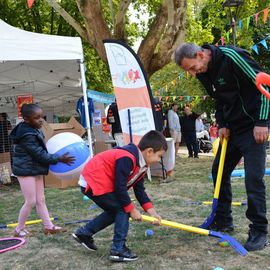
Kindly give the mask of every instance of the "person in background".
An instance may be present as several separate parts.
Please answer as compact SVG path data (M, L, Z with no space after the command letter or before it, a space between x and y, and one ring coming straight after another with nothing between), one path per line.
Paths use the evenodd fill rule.
M182 132L188 151L188 157L191 158L199 158L198 155L199 149L196 134L195 123L196 119L201 115L192 112L189 104L185 104L184 107L184 115L180 117L181 128Z
M270 104L266 97L258 91L255 82L257 73L262 71L261 67L251 58L248 52L240 48L229 46L221 46L207 45L199 46L193 43L184 43L176 49L175 56L175 62L187 72L198 78L205 88L210 96L215 99L215 107L216 111L215 116L219 130L219 137L222 143L224 138L228 139L228 143L221 185L219 200L214 220L210 227L211 230L225 231L229 232L234 230L233 220L231 206L232 199L231 180L230 175L240 160L242 156L244 157L245 179L245 183L247 198L247 205L246 216L250 221L248 237L244 247L249 251L263 250L268 244L268 225L266 205L266 190L264 181L266 154L266 144L268 137L268 127L270 115ZM216 183L221 147L219 147L212 168L212 173L214 184Z
M170 138L171 137L170 132L168 120L168 110L165 110L163 114L164 124L164 126L163 133L166 138Z
M158 98L154 98L154 113L155 111L154 117L156 130L162 132L162 134L165 128L164 120L163 109L162 103Z
M210 137L212 142L216 140L218 137L218 127L216 121L213 121L209 129Z
M109 108L107 114L107 123L111 125L112 127L112 136L114 140L123 140L122 137L122 131L120 119L118 108L116 101L109 106ZM116 146L116 144L112 145L115 146Z
M168 111L168 120L170 132L170 134L173 139L175 143L175 155L176 157L179 149L179 145L181 141L181 127L179 117L177 113L178 109L178 105L179 104L175 103L171 106L173 107Z
M41 130L43 122L43 115L42 110L37 104L24 104L21 109L21 112L23 119L11 132L10 137L13 143L13 148L12 155L13 159L12 168L13 173L17 176L25 201L19 213L18 224L13 235L16 237L22 237L31 236L31 234L25 227L26 220L30 214L33 207L35 206L38 213L43 222L44 229L43 230L45 234L54 234L64 232L67 230L55 225L51 222L45 201L43 176L48 174L50 164L55 164L59 162L63 162L69 165L74 164L75 158L66 153L60 156L48 153L44 140L44 136Z
M195 126L197 139L201 138L209 140L210 139L208 131L205 128L205 126L201 117L200 115L195 121Z
M9 152L10 150L10 146L9 133L12 127L10 121L9 122L7 113L0 113L0 153Z
M136 198L144 210L148 214L156 219L156 223L160 224L161 218L157 213L152 204L145 191L143 178L149 166L160 161L161 158L167 149L167 143L162 133L152 130L144 135L137 146L131 143L123 147L119 147L99 153L89 160L82 172L79 182L81 188L81 192L95 202L103 211L103 212L83 226L79 228L72 234L73 238L87 249L91 251L96 251L97 247L92 236L114 223L114 233L109 260L119 262L127 262L139 259L126 245L126 239L128 234L129 224L129 216L134 220L141 221L142 217L138 209L132 202L129 195L128 190L133 188Z

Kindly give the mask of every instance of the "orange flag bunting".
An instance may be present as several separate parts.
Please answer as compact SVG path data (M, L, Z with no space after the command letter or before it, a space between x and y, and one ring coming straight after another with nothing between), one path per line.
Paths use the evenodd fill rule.
M265 10L264 8L264 18L263 19L264 23L266 23L269 10L267 7Z
M33 5L35 0L27 0L27 4L29 9L31 9L32 5Z

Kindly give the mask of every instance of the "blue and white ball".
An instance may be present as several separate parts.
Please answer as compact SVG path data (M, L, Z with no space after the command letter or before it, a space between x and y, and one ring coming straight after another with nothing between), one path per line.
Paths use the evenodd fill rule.
M86 163L90 158L90 151L88 147L81 137L73 133L68 132L64 132L56 135L50 138L46 144L47 149L50 154L55 154L60 156L68 152L70 156L74 156L76 159L74 163L70 166L64 163L60 162L54 165L49 165L49 169L52 174L58 178L63 180L67 180L79 178L79 176Z
M145 236L148 237L152 237L154 234L153 230L149 229L148 228L145 232Z

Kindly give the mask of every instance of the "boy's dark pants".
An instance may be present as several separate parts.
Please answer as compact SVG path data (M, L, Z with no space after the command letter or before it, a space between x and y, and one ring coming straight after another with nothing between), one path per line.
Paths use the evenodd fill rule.
M245 179L245 184L247 196L247 207L246 216L252 223L249 227L264 233L267 233L268 222L266 216L266 203L265 186L263 178L265 173L266 143L262 144L257 144L253 135L253 130L251 130L241 134L231 134L230 138L229 138L222 179L218 206L215 219L217 223L223 223L224 226L232 223L231 208L232 197L231 182L230 175L240 160L243 155L244 159ZM220 155L221 151L221 146L218 151L213 164L212 171L213 178L215 184L217 175Z
M87 196L97 204L101 208L105 211L92 220L86 223L86 225L77 229L76 233L81 234L88 235L92 235L105 228L115 222L114 229L114 235L113 239L112 250L118 251L122 251L125 244L128 232L129 226L129 214L125 212L119 203L114 192L105 194L100 196L93 196L92 191L85 193L85 188L81 187L82 193Z

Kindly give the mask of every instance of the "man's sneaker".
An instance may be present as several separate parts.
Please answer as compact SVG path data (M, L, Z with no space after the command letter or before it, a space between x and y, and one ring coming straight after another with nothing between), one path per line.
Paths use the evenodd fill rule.
M233 232L234 230L234 225L232 223L228 224L216 223L218 222L213 221L211 225L207 228L210 230L223 232L230 233L228 232Z
M244 246L245 249L249 251L253 251L260 250L264 249L268 244L268 238L266 233L263 233L259 231L254 229L250 229L249 234L247 241Z
M120 251L111 250L109 258L111 261L118 262L128 262L137 260L138 258L130 249L125 246L124 245L124 250L120 252Z
M73 233L72 235L75 240L87 249L91 251L95 251L97 250L97 246L94 244L94 240L93 240L92 236L80 234Z

